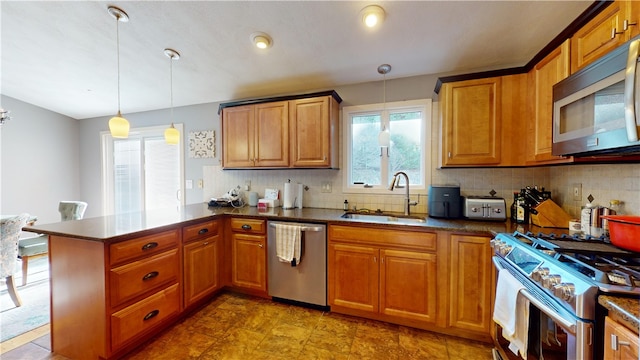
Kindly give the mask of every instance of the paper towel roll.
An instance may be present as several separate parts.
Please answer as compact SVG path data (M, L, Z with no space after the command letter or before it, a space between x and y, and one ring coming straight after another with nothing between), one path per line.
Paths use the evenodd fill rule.
M297 196L295 202L295 207L298 208L302 209L303 207L303 197L304 185L302 184L297 184Z
M282 205L283 209L291 209L295 207L295 201L297 194L297 186L296 184L288 183L284 183L284 190L283 203Z

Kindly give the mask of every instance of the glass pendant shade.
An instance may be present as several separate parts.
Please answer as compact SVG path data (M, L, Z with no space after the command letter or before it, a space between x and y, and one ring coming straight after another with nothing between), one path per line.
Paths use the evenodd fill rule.
M390 135L389 131L385 128L379 133L378 138L379 147L380 146L385 147L389 147L390 145Z
M129 130L130 126L128 121L121 115L120 111L118 111L117 115L113 117L109 120L109 127L112 137L117 138L128 138Z
M165 130L164 135L166 143L176 145L174 144L179 144L180 140L180 132L175 128L173 122L170 127Z

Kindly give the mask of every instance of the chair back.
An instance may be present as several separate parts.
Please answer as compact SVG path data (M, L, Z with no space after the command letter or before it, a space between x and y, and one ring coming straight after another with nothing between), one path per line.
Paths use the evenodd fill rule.
M85 211L88 205L86 202L78 201L61 201L59 204L59 211L61 215L61 221L76 220L82 219Z
M15 272L15 266L17 261L18 251L18 240L23 227L25 226L30 214L24 213L17 216L0 220L0 278L4 278L11 275Z

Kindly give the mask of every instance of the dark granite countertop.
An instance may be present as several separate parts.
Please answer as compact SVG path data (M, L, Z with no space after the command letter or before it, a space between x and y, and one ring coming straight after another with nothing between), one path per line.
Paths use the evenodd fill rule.
M599 304L605 307L610 313L614 313L623 321L625 326L633 330L637 333L640 333L640 298L623 297L607 295L600 295L598 299Z
M255 207L244 206L240 208L222 207L210 207L206 204L192 204L174 209L166 209L90 218L79 220L47 224L37 224L23 228L27 231L97 241L111 242L119 241L153 232L171 229L178 225L182 225L226 215L233 215L274 220L305 222L340 223L347 224L374 224L378 226L392 226L417 229L450 231L476 233L489 235L502 232L513 232L517 227L509 221L496 222L484 221L474 221L458 219L454 220L429 218L426 214L411 214L415 218L423 218L424 222L405 224L357 219L343 219L344 210L334 209L306 208L285 210L281 208L271 208L265 212L261 212ZM537 230L519 226L521 231Z

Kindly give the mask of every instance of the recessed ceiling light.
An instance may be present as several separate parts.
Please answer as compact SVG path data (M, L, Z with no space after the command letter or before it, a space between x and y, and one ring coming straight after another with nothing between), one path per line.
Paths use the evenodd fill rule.
M257 32L252 34L251 34L250 38L252 43L258 48L261 49L266 49L272 46L272 41L271 37L267 34L262 32Z
M383 8L379 6L375 5L369 5L362 9L360 13L361 14L361 18L366 27L372 28L383 22L385 18L385 12Z

